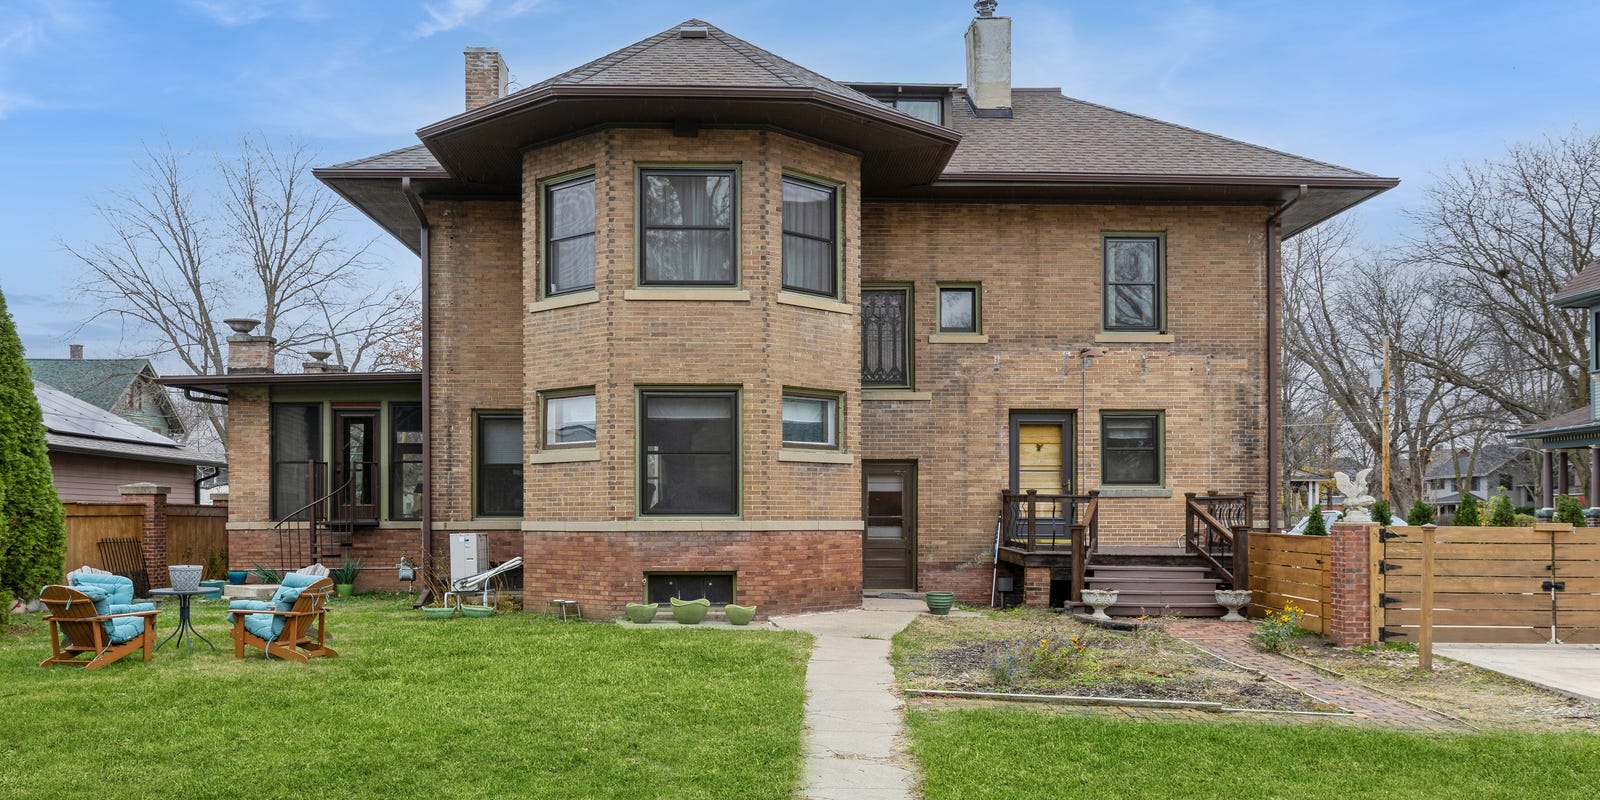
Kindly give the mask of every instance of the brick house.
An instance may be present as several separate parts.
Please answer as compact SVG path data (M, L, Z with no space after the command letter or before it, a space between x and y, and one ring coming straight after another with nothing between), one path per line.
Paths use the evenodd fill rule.
M1277 494L1277 264L1279 241L1397 184L1385 179L1068 98L1058 90L1010 86L1010 20L982 9L967 31L968 85L837 83L695 19L512 94L497 51L466 51L466 112L420 129L421 144L315 171L317 176L421 257L425 350L421 374L270 373L272 343L243 330L233 338L230 375L170 381L229 403L232 558L242 564L272 556L284 540L274 521L366 469L363 519L337 535L370 566L425 552L442 559L448 533L487 532L492 560L523 555L528 608L558 597L580 599L590 616L678 592L758 604L770 614L858 605L863 589L953 589L964 601L987 602L996 567L1038 603L1064 601L1074 589L1068 532L1097 531L1101 549L1180 546L1186 525L1186 493ZM1274 502L1245 503L1235 522L1278 524ZM387 567L367 582L391 586ZM1007 536L996 566L997 528Z

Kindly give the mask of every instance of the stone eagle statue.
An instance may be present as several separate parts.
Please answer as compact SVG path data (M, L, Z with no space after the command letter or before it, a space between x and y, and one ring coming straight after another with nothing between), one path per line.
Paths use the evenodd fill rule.
M1352 478L1343 472L1334 472L1335 487L1345 496L1343 522L1368 523L1372 521L1368 510L1376 501L1374 497L1367 493L1367 479L1373 468L1368 468L1360 471Z

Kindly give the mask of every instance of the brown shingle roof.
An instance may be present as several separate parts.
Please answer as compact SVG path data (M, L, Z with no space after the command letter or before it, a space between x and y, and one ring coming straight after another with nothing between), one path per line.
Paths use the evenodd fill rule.
M1565 303L1589 295L1600 293L1600 261L1591 263L1582 269L1552 297L1552 303L1559 307L1566 307Z
M975 117L962 92L956 92L950 124L964 136L945 172L946 176L973 173L1035 173L1129 175L1169 175L1359 179L1375 176L1064 96L1057 89L1014 89L1012 118Z
M1589 426L1600 426L1591 418L1590 405L1584 406L1540 422L1533 424L1507 435L1511 439L1535 438L1552 433L1569 429L1578 429Z
M326 170L355 171L438 171L443 173L443 168L424 145L418 144L338 164L325 168Z

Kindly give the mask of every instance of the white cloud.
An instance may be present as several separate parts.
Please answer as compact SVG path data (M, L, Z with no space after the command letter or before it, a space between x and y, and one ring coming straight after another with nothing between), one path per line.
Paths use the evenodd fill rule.
M270 17L285 16L296 19L317 19L325 16L319 3L312 0L186 0L186 5L223 26L234 27L250 24Z
M414 31L415 37L422 38L459 28L477 19L483 18L499 21L511 19L530 12L540 5L543 0L518 0L498 5L490 0L448 0L440 4L424 4L423 9L429 18L418 24Z

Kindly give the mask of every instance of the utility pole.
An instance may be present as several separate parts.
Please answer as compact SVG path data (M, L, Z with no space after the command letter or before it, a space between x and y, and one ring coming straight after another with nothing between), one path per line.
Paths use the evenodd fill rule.
M1387 505L1390 500L1390 478L1391 444L1390 437L1391 413L1390 409L1391 397L1390 341L1387 336L1384 341L1383 360L1383 372L1381 396L1382 415L1381 498Z

